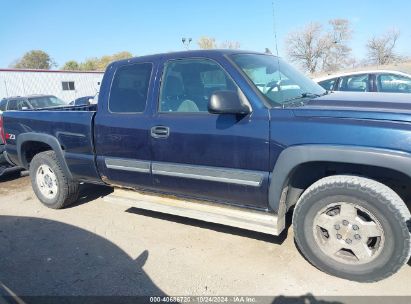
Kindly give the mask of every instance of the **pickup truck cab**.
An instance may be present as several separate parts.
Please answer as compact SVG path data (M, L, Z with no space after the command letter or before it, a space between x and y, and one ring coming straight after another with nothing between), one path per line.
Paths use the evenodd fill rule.
M4 113L4 136L8 156L14 163L29 169L34 191L41 202L50 208L62 208L77 200L79 182L104 184L116 187L113 198L129 202L137 207L278 235L286 228L285 216L288 211L293 210L294 235L301 252L317 267L336 276L357 281L376 281L390 276L408 262L410 255L410 233L409 188L411 184L411 104L406 96L348 93L329 93L279 58L265 54L228 50L210 50L161 54L119 61L109 65L102 81L98 105Z

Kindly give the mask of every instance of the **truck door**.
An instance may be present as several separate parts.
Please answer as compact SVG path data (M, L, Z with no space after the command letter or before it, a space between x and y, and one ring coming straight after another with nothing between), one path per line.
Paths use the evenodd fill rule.
M150 96L149 92L153 84L153 64L149 62L128 64L119 67L114 71L107 71L115 76L105 77L103 84L104 91L100 92L100 100L107 100L107 102L101 102L98 106L98 110L95 120L95 143L98 169L103 180L112 184L131 187L141 187L146 188L151 186L151 178L150 167L151 161L150 138L149 133L150 129L151 115L148 107Z
M224 69L214 60L198 58L184 58L186 59L171 60L165 63L159 93L157 114L154 116L150 135L152 144L153 161L152 170L154 185L158 190L179 195L208 199L222 202L261 208L267 208L267 196L269 153L269 115L267 110L259 109L246 116L238 116L231 114L209 114L207 106L211 95L217 90L228 90L240 93L239 88Z

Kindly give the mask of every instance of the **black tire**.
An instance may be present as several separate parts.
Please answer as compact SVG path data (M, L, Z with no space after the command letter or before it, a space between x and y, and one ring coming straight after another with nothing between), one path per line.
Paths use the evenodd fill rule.
M68 178L64 172L58 160L54 151L46 151L35 155L30 164L30 176L33 190L40 201L46 206L53 209L61 209L70 205L78 199L79 193L79 183ZM56 178L57 190L55 197L49 198L42 193L36 180L37 173L41 165L45 165L51 168Z
M394 274L409 260L411 249L410 231L406 224L410 222L410 211L400 197L390 188L380 183L370 179L356 176L341 175L324 178L311 185L302 195L296 205L293 216L293 224L296 243L303 255L317 268L332 275L346 279L361 282L373 282L381 280ZM320 247L316 230L324 233L325 239L336 236L341 243L341 234L335 234L334 229L341 229L339 225L330 226L330 231L318 230L315 220L319 214L334 204L338 205L338 201L342 204L354 205L367 211L376 218L384 239L373 260L365 260L362 264L357 262L349 263L342 262L334 255L330 255ZM346 252L347 248L337 252L337 254L351 255L354 251ZM341 208L337 213L340 217ZM332 217L336 213L330 213Z

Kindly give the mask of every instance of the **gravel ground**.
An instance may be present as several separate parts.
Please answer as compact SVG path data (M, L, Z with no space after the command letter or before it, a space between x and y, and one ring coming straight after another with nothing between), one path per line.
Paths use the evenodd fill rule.
M301 256L294 244L292 228L278 238L233 228L119 206L105 202L101 197L110 193L111 189L94 186L83 186L81 202L65 210L52 210L42 206L36 199L31 189L29 178L15 175L0 179L0 294L35 295L232 295L300 296L310 295L314 297L352 295L406 295L411 296L410 282L411 274L410 263L394 276L378 283L362 284L339 279L323 273L312 266Z

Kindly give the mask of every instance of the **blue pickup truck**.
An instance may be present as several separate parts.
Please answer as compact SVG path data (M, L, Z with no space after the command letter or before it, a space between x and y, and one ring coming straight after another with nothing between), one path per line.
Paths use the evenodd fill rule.
M137 207L277 235L286 229L286 214L293 211L293 227L296 243L304 256L319 269L342 278L364 282L381 280L397 272L410 259L411 113L411 97L401 94L381 96L376 94L342 93L329 93L279 58L265 54L228 50L181 52L147 56L115 62L108 66L102 82L98 105L52 109L5 112L3 118L7 157L17 165L29 169L34 192L43 204L56 210L77 201L80 182L110 185L116 188L112 197Z

